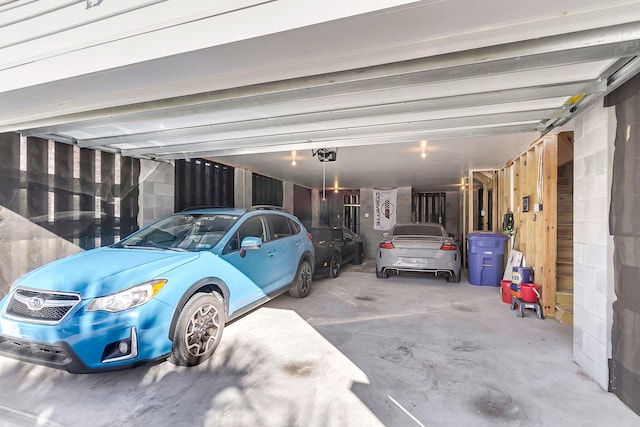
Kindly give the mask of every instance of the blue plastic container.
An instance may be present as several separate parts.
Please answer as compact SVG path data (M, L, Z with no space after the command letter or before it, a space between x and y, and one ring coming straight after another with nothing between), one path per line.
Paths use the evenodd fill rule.
M505 244L509 237L503 235L486 233L473 233L467 235L467 258L469 283L473 285L494 286L500 286L500 281L503 277Z

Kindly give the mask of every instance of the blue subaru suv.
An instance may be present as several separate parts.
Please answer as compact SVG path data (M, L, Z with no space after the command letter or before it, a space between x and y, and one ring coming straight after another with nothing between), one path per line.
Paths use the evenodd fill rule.
M219 343L226 323L288 290L292 297L306 297L310 291L314 261L314 250L309 234L296 217L280 210L261 207L246 211L234 209L195 209L174 214L144 228L113 245L91 250L61 259L36 269L17 280L0 303L0 355L79 373L118 369L135 366L153 360L168 359L175 364L186 366L197 365L211 356Z

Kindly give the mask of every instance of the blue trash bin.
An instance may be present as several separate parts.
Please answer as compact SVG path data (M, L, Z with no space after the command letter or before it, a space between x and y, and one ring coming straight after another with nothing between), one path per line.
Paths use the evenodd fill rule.
M469 283L473 285L494 286L500 286L500 281L503 276L505 244L509 237L503 235L487 233L473 233L467 235L467 253L468 275Z

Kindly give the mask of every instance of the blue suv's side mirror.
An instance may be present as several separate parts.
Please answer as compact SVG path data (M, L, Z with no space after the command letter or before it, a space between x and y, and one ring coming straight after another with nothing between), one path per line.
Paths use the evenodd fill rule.
M240 257L244 257L247 250L255 250L260 248L262 244L262 240L260 237L248 236L243 239L241 243L241 247L239 253Z

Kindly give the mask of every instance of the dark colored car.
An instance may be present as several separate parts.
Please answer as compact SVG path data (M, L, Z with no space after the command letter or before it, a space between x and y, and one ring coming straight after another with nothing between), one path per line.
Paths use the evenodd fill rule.
M361 264L363 260L363 243L359 236L346 228L317 227L311 230L313 244L315 249L315 271L317 275L327 275L332 278L336 277L340 274L341 266L349 262L353 264Z

